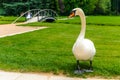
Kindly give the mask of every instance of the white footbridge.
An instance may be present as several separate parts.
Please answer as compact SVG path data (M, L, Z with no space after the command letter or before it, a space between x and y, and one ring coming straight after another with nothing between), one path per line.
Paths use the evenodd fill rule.
M26 11L26 12L21 14L21 16L19 16L16 20L12 22L12 24L16 23L21 17L25 17L26 19L25 23L39 22L45 21L48 22L52 22L56 20L58 16L58 14L54 11L50 9L41 9L43 10L39 9L31 9L33 10Z

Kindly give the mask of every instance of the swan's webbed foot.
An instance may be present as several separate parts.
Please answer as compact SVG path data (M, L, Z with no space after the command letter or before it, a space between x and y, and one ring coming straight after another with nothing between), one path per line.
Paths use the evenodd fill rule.
M89 69L81 69L81 67L79 65L79 60L77 60L77 70L74 71L74 74L82 74L86 72L89 73L89 72L93 72L92 61L90 61L90 65Z
M90 61L90 65L89 69L84 69L84 72L93 72L92 61Z
M83 74L84 72L84 70L76 70L75 69L74 74Z
M84 69L83 71L79 65L79 60L77 60L77 70L74 71L74 74L83 74L84 73Z
M95 71L88 69L84 69L83 71L88 73L93 72Z

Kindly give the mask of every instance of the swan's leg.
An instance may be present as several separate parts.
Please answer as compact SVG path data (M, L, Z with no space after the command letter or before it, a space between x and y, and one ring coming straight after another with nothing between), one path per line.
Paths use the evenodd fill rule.
M93 72L92 61L90 61L90 65L89 69L84 69L85 72Z
M90 61L90 68L88 69L93 70L92 63L92 61Z
M79 60L77 60L77 70L74 71L75 74L80 74L84 73L84 71L80 69L82 68L79 66Z
M78 59L77 61L77 70L81 70L80 66L78 65L80 64Z
M92 61L90 61L90 64L89 69L84 69L84 72L93 72Z

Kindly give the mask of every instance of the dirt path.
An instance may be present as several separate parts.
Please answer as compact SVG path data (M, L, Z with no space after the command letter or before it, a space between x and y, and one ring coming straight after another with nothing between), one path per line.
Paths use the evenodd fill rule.
M14 72L10 72L0 71L0 80L120 80L118 79L103 79L98 77L90 78L84 78L70 77L63 76L59 75L55 75L48 73L43 73L45 74L41 73L24 73Z
M6 24L4 25L0 25L0 38L8 36L12 36L18 34L20 34L33 31L46 28L48 27L26 27L20 26L16 26L16 24Z

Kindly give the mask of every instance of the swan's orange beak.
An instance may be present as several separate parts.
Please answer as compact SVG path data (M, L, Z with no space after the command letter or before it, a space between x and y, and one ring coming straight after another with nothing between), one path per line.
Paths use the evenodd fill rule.
M69 16L69 18L76 16L75 15L75 13L73 11Z

